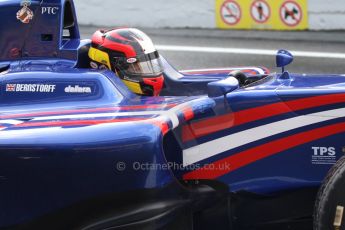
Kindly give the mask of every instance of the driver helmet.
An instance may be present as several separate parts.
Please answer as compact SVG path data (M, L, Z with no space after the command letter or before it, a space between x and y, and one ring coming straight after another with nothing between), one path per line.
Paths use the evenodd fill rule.
M91 40L91 46L88 53L91 60L90 64L92 68L99 69L107 68L115 72L132 92L142 95L151 96L158 96L164 85L163 69L158 52L155 48L150 38L143 32L137 29L131 28L117 28L119 29L106 30L99 30L94 33Z

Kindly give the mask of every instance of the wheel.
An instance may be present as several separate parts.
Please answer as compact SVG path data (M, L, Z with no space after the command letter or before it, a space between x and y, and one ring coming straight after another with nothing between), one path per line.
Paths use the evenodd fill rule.
M314 211L314 230L329 230L333 229L338 230L345 229L344 210L345 212L345 157L342 157L331 169L327 175L318 193Z

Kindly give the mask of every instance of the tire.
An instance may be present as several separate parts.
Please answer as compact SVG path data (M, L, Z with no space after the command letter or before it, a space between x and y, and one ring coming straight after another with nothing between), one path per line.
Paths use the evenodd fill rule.
M315 205L314 214L314 219L313 224L314 230L345 230L345 221L344 217L345 207L345 156L344 156L338 160L338 161L331 169L328 173L318 193Z

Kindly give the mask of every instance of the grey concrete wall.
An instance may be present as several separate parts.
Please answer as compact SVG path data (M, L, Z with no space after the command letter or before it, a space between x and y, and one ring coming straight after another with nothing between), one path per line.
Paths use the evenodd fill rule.
M197 28L216 28L215 17L215 1L213 0L120 0L75 0L79 24L101 26L125 26L155 28L184 28L188 27ZM309 28L313 30L324 30L345 29L345 0L309 0L308 4Z
M345 0L309 0L308 5L309 3L309 25L310 29L320 30L324 30L345 29Z
M80 24L104 26L132 26L158 28L166 27L179 28L189 27L206 28L213 28L215 25L214 6L214 2L209 0L173 0L169 1L165 0L87 0L75 0L79 22Z

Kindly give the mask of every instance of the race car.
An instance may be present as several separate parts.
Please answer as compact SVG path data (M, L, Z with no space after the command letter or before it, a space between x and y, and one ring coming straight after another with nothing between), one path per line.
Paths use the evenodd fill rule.
M0 2L0 11L5 23L1 23L0 58L0 229L189 229L343 229L344 194L345 146L344 142L345 122L345 79L343 75L313 75L291 74L284 69L294 58L287 50L278 50L276 58L277 66L282 68L282 73L270 73L265 67L238 67L219 69L177 71L160 55L164 68L164 87L159 96L140 96L131 92L115 73L107 69L90 69L88 54L91 40L80 40L73 0L8 0Z

